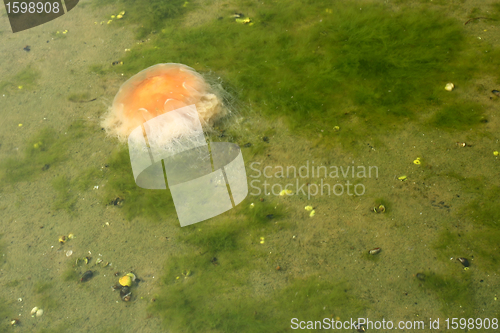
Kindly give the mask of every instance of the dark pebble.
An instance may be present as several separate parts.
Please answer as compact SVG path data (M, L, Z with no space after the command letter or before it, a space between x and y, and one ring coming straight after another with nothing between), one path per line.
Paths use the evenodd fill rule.
M492 93L495 94L495 95L500 97L500 91L496 90L492 90Z
M83 274L80 281L83 282L85 282L89 280L93 277L93 272L90 270L83 273Z
M247 143L242 146L246 148L253 146L252 145L251 143Z
M31 49L29 45L27 45L22 49L25 50L27 52L29 52Z
M269 214L265 216L269 219L273 219L274 217L274 215L273 214Z
M417 273L416 275L417 279L418 279L422 281L426 280L425 279L425 275L422 273Z
M42 171L45 171L49 169L50 168L50 164L46 164L42 167Z
M269 138L266 136L264 136L263 139L264 142L269 142Z

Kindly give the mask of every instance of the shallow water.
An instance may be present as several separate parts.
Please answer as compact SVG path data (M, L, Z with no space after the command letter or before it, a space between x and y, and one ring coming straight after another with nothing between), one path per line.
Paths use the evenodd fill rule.
M359 145L367 147L351 151L340 143L329 145L323 142L324 133L332 129L319 127L305 137L278 119L269 120L245 101L240 101L246 111L237 114L228 122L238 133L238 144L253 143L250 148L242 148L248 179L261 189L264 179L259 172L311 165L343 168L376 166L379 173L364 177L348 175L324 179L331 185L348 181L363 184L365 192L359 195L307 195L322 183L320 177L280 176L273 171L267 181L277 189L292 183L293 195L287 196L259 193L251 186L249 197L241 204L271 202L286 212L283 218L271 219L266 227L242 230L234 256L245 258L242 253L248 250L253 257L247 268L224 269L224 262L230 262L233 251L218 254L221 293L215 292L199 303L216 306L219 301L230 304L234 280L234 295L258 300L248 312L258 317L258 305L271 300L280 306L279 293L297 281L314 278L332 285L345 282L346 295L354 298L343 311L334 304L307 304L319 317L300 317L303 313L293 307L286 321L271 324L274 312L268 313L269 327L279 327L279 331L290 331L290 319L295 317L305 321L339 317L342 321L361 316L372 320L413 321L441 318L440 332L445 332L443 321L448 315L478 318L498 318L498 242L485 250L473 235L483 236L484 224L474 224L474 214L468 204L478 199L481 208L490 188L498 187L498 158L491 153L500 149L499 136L498 99L489 99L487 94L464 92L466 98L479 101L487 106L488 123L480 129L449 132L409 123L405 130L365 138ZM40 75L34 87L9 88L0 97L2 131L0 135L0 160L11 158L22 160L24 148L34 134L47 127L56 130L58 138L71 137L75 122L85 124L82 136L64 146L66 158L25 181L13 182L3 179L0 190L0 230L3 259L0 268L0 299L4 304L1 327L16 332L170 332L170 322L149 307L170 292L174 293L175 281L165 270L170 258L205 254L186 241L174 214L165 217L160 224L139 216L128 220L119 207L106 205L104 191L114 171L108 165L110 155L121 147L117 141L106 136L98 124L127 75L112 74L98 75L88 69L96 63L107 67L125 57L125 51L149 40L136 41L131 27L101 24L108 12L120 12L118 7L93 10L82 0L77 7L63 17L23 32L12 34L3 8L0 23L0 78L11 78L28 66ZM96 172L83 190L72 186L66 196L75 203L70 209L55 209L54 203L61 199L52 182L62 176L74 182L86 169ZM417 273L458 279L457 293L470 293L470 299L452 298L448 287L429 287L416 277ZM132 302L121 302L118 291L112 289L121 275L133 271L141 281L133 289ZM471 34L478 34L499 48L498 27L482 23L471 26ZM195 227L204 230L241 218L229 212ZM75 272L79 275L89 269L94 271L94 277L83 284L76 279L64 280L65 272ZM203 288L203 270L198 270L180 280ZM199 11L190 12L185 21L186 26L201 24ZM492 89L498 72L476 83ZM205 13L225 13L222 4L216 1ZM446 234L457 235L455 244L440 245ZM33 319L29 312L36 306L44 310L43 316ZM71 102L67 96L86 93L84 102ZM205 331L234 332L231 327L207 327ZM465 270L456 257L468 257L471 269ZM73 268L76 258L91 257L90 262ZM382 203L386 206L386 213L375 213L372 209ZM58 238L71 233L76 236L60 245ZM371 257L368 250L379 247L383 250ZM314 217L303 208L309 205L314 206ZM475 6L471 3L459 8L464 12ZM13 318L20 320L16 327L8 327ZM106 267L95 263L98 259L111 263ZM461 16L458 9L450 7L450 14ZM264 133L270 133L268 143L262 141ZM287 306L294 298L282 296ZM498 230L498 221L491 221L493 230ZM470 147L460 147L456 142L467 142ZM422 165L412 163L417 157L422 159ZM283 314L276 310L276 318L283 319ZM32 49L28 52L22 49L27 45ZM443 299L454 301L443 305ZM397 180L405 174L406 181Z

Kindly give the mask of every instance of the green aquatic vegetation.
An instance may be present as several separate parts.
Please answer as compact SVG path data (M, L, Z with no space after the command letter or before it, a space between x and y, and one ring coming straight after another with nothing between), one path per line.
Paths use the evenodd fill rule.
M102 178L102 173L98 170L94 168L90 168L79 172L79 173L74 179L70 179L67 175L60 175L52 180L52 186L57 194L53 204L53 209L57 210L62 209L73 215L75 206L78 201L78 194L91 188L91 184L95 183L98 178Z
M62 134L50 128L46 128L41 130L26 141L26 144L19 156L9 157L0 162L0 180L6 183L13 183L31 180L45 172L50 172L56 166L67 159L67 154L68 148L71 144L75 144L77 140L82 138L91 129L82 122L76 122L65 130L67 134Z
M54 295L55 291L54 290L54 284L50 282L40 281L36 281L33 287L34 294L35 293L38 306L43 309L49 309L55 310L59 304L56 297Z
M20 282L20 281L16 279L17 280L13 280L7 283L6 282L6 286L10 288L14 288L18 286L19 286Z
M243 150L243 152L245 159L252 159L259 155L263 155L268 147L270 146L264 142L259 141L257 142L250 145L252 146L246 147L244 145L248 143L241 143L240 146Z
M477 24L481 23L481 20L485 20L489 25L496 25L500 24L500 3L496 2L487 6L475 7L470 10L468 17L471 21L467 21L467 24ZM473 19L475 18L482 18L480 19Z
M1 266L5 263L7 258L6 256L6 252L5 245L3 239L4 234L0 234L0 254L3 259L0 262L0 266Z
M497 202L500 195L500 190L497 185L490 185L488 180L479 178L469 178L455 175L456 178L460 180L460 187L464 193L471 193L475 198L463 204L457 211L456 215L467 224L463 225L454 230L449 227L441 232L434 246L443 261L447 260L451 257L464 257L468 258L471 265L486 271L493 271L500 261L500 257L497 250L498 239L500 239L500 213Z
M52 167L65 159L61 149L61 140L58 140L58 134L53 130L48 128L42 130L29 139L27 141L23 154L19 157L10 157L0 163L0 169L1 179L5 182L15 183L16 182L29 180L46 171L48 167Z
M168 20L173 20L183 15L188 9L193 8L193 2L189 2L184 0L172 0L168 1L160 0L144 0L140 2L132 0L124 0L120 1L112 0L100 0L94 2L95 7L100 7L106 5L113 5L120 11L125 11L123 18L119 20L114 20L113 24L126 24L141 25L137 29L137 38L140 39L155 31L160 30ZM119 14L116 11L115 15Z
M72 268L68 268L67 270L63 272L62 277L63 280L67 282L70 281L79 281L79 276L76 271Z
M251 209L247 199L241 205L224 215L217 217L200 225L193 225L182 228L178 240L187 248L184 255L169 258L162 281L162 290L151 307L152 312L159 314L170 329L191 332L210 329L215 332L233 332L237 331L254 332L284 332L283 322L288 322L294 317L321 318L335 316L344 317L360 313L364 308L364 304L350 291L348 286L342 282L319 279L315 277L294 280L267 291L250 277L257 277L264 280L281 280L281 271L269 267L267 250L260 242L259 236L263 235L277 227L273 219L266 217L271 212L281 216L277 203L267 199L263 202L257 201ZM251 226L259 228L257 234L248 232L254 230Z
M475 295L472 279L469 272L464 271L460 274L447 274L425 273L425 278L423 281L417 280L421 285L424 290L428 290L434 293L442 304L442 312L449 316L464 317L473 317L475 306L474 294Z
M246 244L244 236L248 230L257 229L263 230L271 228L275 225L275 222L280 220L285 214L284 208L274 201L268 200L262 201L256 200L246 199L234 209L220 216L215 218L201 226L195 225L184 227L181 232L180 236L180 240L189 245L198 247L202 253L207 253L214 255L223 252L230 252L240 248Z
M82 93L75 93L71 94L68 96L68 100L72 102L85 102L89 100L90 99L90 95L88 92L84 92Z
M260 228L268 226L272 221L275 222L283 218L286 214L285 208L277 203L276 200L270 199L265 199L262 201L256 197L250 197L245 200L236 208L235 213L243 215L244 217L243 221L245 228Z
M107 72L106 71L103 65L93 65L89 66L89 71L93 73L95 73L99 75L103 75Z
M462 214L468 216L474 225L487 226L494 228L499 228L500 224L500 210L498 204L498 198L500 198L500 187L496 186L482 187L480 189L482 193L474 200L464 207L461 212Z
M478 270L492 272L496 270L500 261L500 257L497 250L496 250L500 232L497 228L483 227L470 230L456 231L442 231L433 247L438 251L440 258L443 262L448 262L450 258L454 258L463 257L468 259L472 270ZM462 267L457 261L457 266Z
M171 194L169 190L155 190L145 189L138 187L134 179L128 149L122 148L114 153L107 164L110 174L108 182L104 190L104 204L109 205L118 198L121 203L120 207L129 220L139 216L147 218L150 221L162 221L174 216L175 210L172 199Z
M124 330L117 327L107 327L103 329L101 329L100 328L99 333L124 333Z
M66 269L62 272L61 276L63 280L67 282L70 281L78 281L80 280L80 276L79 275L75 269L75 266L72 261L71 261L67 263L67 265Z
M168 50L169 62L183 62L202 72L208 69L219 74L238 89L241 100L248 101L268 117L284 117L292 127L306 134L323 129L324 141L333 140L351 147L363 136L386 132L403 125L409 120L419 121L437 111L433 125L444 128L477 124L481 107L475 107L472 116L465 112L468 106L455 102L456 107L442 107L453 98L443 88L448 79L466 82L473 76L474 67L460 57L468 42L463 32L463 25L449 18L440 10L407 9L402 13L393 12L381 5L364 4L361 12L359 4L334 4L322 1L311 2L307 5L291 1L263 4L242 4L239 10L252 13L253 26L239 24L227 17L198 26L174 30L174 23L169 23L150 45L142 45L128 54L120 71L135 73L158 62L166 62L164 55ZM459 108L458 121L451 117ZM339 126L342 130L333 132L333 126ZM331 9L335 14L331 14L325 9Z
M76 195L71 193L71 183L68 177L62 175L57 177L52 181L52 185L54 189L57 193L57 198L53 204L53 208L57 210L62 209L66 210L68 212L72 212L76 203L78 199Z
M449 177L458 181L458 186L462 193L483 194L484 189L487 182L487 178L483 176L477 177L466 177L454 171L450 171L441 175L444 176Z
M442 108L435 113L430 123L435 126L443 129L462 130L470 128L484 121L483 110L484 109L480 104L461 101L463 102L456 102L453 104Z
M234 229L234 225L227 224L220 226L211 226L211 228L200 228L199 226L185 227L191 229L190 232L186 232L180 235L180 240L188 244L196 246L200 249L202 253L209 253L213 255L225 251L231 251L237 249L237 241L239 237L239 231Z
M247 276L259 275L266 279L274 279L280 272L275 270L265 273L249 263L235 270L230 261L239 256L247 257L243 249L223 259L219 258L215 264L207 256L193 255L170 258L166 266L162 290L151 307L152 312L160 314L166 327L173 330L182 330L186 332L196 332L209 330L215 332L284 332L291 318L321 318L338 316L343 318L360 314L365 306L352 292L345 283L337 281L328 281L312 277L291 281L288 285L269 292L256 291L259 287L252 285ZM189 276L185 276L181 272L188 269L193 273Z
M20 71L12 77L8 77L4 80L0 80L0 93L4 93L34 89L37 85L40 77L40 71L39 71L29 66Z
M40 281L37 281L34 285L34 292L38 294L44 293L48 291L53 287L53 283L44 282Z

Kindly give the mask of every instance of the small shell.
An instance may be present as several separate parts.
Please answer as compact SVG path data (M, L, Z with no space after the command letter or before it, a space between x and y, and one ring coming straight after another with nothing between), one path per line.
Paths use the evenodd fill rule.
M36 312L35 316L38 318L42 316L44 311L42 310L44 309L40 309L37 311Z
M445 90L450 91L452 91L454 88L455 87L453 83L447 83L445 87Z
M369 251L370 256L371 255L374 255L379 253L381 252L381 248L377 247L378 248L375 248Z
M39 308L35 306L31 311L31 315L35 315L39 309Z
M130 287L132 284L132 278L128 275L123 275L119 280L119 284L125 287Z
M120 292L120 296L122 300L126 302L130 301L131 297L131 292L129 287L125 286L126 287L121 288Z
M66 256L69 257L73 254L73 251L72 250L68 250L66 253Z
M469 261L465 258L461 257L456 259L459 260L462 264L464 267L468 267L470 266Z

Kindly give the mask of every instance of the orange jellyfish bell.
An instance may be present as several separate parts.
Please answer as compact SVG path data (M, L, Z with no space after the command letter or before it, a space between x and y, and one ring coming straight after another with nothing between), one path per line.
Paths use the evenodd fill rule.
M223 113L222 105L217 95L213 93L209 84L205 82L202 76L193 69L183 64L167 63L152 66L138 73L125 82L120 88L114 99L112 106L101 124L109 135L118 137L120 141L125 142L132 131L146 122L162 114L190 105L195 105L202 125L206 125Z

